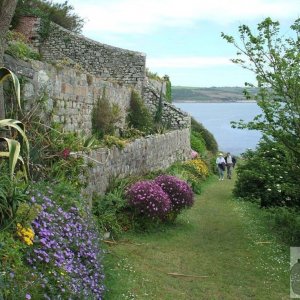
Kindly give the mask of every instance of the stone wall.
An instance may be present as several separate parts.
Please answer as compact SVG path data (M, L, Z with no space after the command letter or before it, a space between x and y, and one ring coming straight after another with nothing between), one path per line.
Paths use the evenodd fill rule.
M105 91L106 98L112 103L116 103L120 107L122 114L122 119L118 125L121 129L125 122L126 111L129 105L131 94L131 88L116 83L105 81L98 77L67 67L55 67L52 65L38 61L25 62L14 59L6 55L5 58L5 65L13 71L20 77L20 75L25 78L24 82L22 99L26 104L26 110L29 111L38 105L37 99L45 99L43 104L41 100L40 106L43 106L43 121L47 123L56 122L61 123L66 131L79 132L90 134L92 127L92 122L91 118L92 110L99 97L101 97Z
M171 129L175 129L190 128L191 122L191 118L189 115L173 105L163 100L162 115L162 124L169 124ZM153 87L153 82L149 81L149 82L144 84L143 89L143 98L147 106L151 112L155 115L159 103L160 93L154 85Z
M68 59L81 66L86 71L101 78L103 80L109 80L127 84L142 85L145 77L145 64L146 58L145 54L139 52L127 50L100 43L69 31L56 24L52 23L49 31L49 35L40 45L40 51L44 60L49 61L56 61Z
M89 185L85 191L89 196L93 193L103 194L113 178L122 178L131 175L139 175L144 174L150 171L161 170L165 169L173 163L177 161L183 161L190 158L191 149L190 146L190 130L188 128L180 130L176 130L160 135L151 135L144 138L137 139L131 143L126 145L124 149L121 150L115 147L111 149L103 148L91 152L88 157L84 156L87 163L89 162L93 163L93 168L90 169L89 180Z
M32 45L36 48L38 48L39 44L40 37L38 32L40 27L40 19L34 16L22 16L24 17L20 18L17 26L15 30L22 33Z

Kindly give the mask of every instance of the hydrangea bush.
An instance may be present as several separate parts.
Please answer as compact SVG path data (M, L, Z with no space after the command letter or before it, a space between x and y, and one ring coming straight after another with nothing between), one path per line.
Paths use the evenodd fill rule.
M193 192L190 186L184 181L174 176L168 175L159 175L155 180L156 183L161 187L163 191L169 195L171 202L171 210L174 212L179 213L182 209L187 208L192 206L194 202L194 197Z
M169 197L163 190L160 186L153 181L149 180L145 181L140 181L130 186L126 192L126 196L128 200L129 205L133 207L140 214L153 218L164 218L169 211L171 207L171 201Z
M58 299L101 299L104 291L103 281L104 277L101 262L101 255L100 240L88 212L83 216L76 207L71 207L68 211L64 211L60 206L47 197L40 195L42 201L41 210L39 214L32 224L33 229L35 233L35 240L27 258L28 263L33 267L38 276L45 293L44 295L45 299L50 299L54 296ZM35 203L35 197L31 198Z

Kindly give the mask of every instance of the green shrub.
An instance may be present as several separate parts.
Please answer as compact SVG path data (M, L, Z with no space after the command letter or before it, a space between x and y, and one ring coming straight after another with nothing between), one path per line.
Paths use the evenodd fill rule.
M12 23L13 27L17 25L21 16L31 16L33 15L42 18L43 25L48 27L41 30L45 33L49 33L49 22L51 21L69 30L77 33L81 32L82 28L84 24L84 19L83 19L73 12L74 8L66 1L62 3L53 3L53 1L43 0L28 0L24 1L18 1Z
M104 137L104 144L110 148L113 146L115 146L120 149L124 149L125 145L126 145L126 141L114 136L106 135Z
M202 156L206 153L206 145L204 140L201 134L201 133L193 131L191 133L190 140L191 144L191 148L196 151Z
M141 137L142 137L146 134L145 133L135 128L131 127L127 127L120 130L120 135L122 138L129 139L135 139Z
M122 232L131 228L132 224L130 218L130 214L128 214L128 205L124 195L125 190L128 185L132 180L130 177L125 179L117 179L112 182L105 195L99 196L93 198L93 202L92 209L93 213L96 217L99 228L102 233L106 233L109 232L111 238L117 238Z
M235 196L250 199L258 199L261 205L265 207L274 206L295 206L300 207L300 184L299 186L300 171L295 162L290 157L282 146L278 143L265 138L261 140L256 150L249 150L243 155L243 159L239 159L239 164L237 170L238 178L233 191Z
M200 134L205 142L206 147L208 151L210 151L214 154L216 154L218 150L218 145L214 137L202 124L198 122L193 118L191 118L191 124L192 132L194 133L196 132Z
M165 96L167 101L170 103L172 102L172 95L171 80L170 82L169 77L167 77L166 86L166 94Z
M129 127L133 127L141 131L148 133L150 133L153 127L153 119L149 111L145 105L141 97L136 91L132 90L132 91L129 110L127 117L127 121L129 125Z
M98 135L100 139L105 135L111 135L115 134L116 129L116 125L121 119L121 109L117 104L109 102L105 95L105 91L104 89L102 97L98 99L98 101L93 110L92 115L92 119L93 129L94 133Z
M24 260L24 250L29 247L16 237L15 231L9 231L0 231L0 264L1 268L0 277L0 299L25 299L26 289L30 285L38 279L30 273L32 272ZM39 294L38 289L36 288L35 296L43 296Z
M2 168L0 179L0 228L6 228L12 225L16 216L17 211L20 203L28 201L28 196L26 193L26 187L18 185L16 180L12 180L10 177L6 176L2 173L3 169Z
M39 60L41 58L40 57L39 53L30 47L30 46L25 43L21 41L12 41L8 43L8 46L5 52L10 55L16 58L23 60L31 59L35 60Z
M274 228L276 232L284 242L291 246L300 246L300 215L298 210L285 207L279 207L271 210L273 220Z

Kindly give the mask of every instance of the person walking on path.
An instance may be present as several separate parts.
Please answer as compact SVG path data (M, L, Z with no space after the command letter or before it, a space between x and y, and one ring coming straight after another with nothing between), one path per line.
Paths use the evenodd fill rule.
M219 180L224 180L224 174L226 163L225 159L224 158L222 153L219 153L219 154L216 160L217 168L218 168Z
M232 174L233 160L231 154L228 152L225 158L227 171L227 178L230 179L232 178Z

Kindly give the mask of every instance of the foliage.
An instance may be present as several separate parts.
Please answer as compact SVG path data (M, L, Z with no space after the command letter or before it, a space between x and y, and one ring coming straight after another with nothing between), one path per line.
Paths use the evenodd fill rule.
M9 171L12 179L15 169L15 168L18 161L21 161L24 167L24 174L26 179L29 174L28 168L29 160L29 143L27 137L25 133L25 129L23 123L17 120L9 119L2 119L0 122L0 130L3 129L9 132L10 135L15 137L13 139L9 138L0 138L7 143L8 151L0 152L0 158L5 157L9 159ZM16 75L7 68L1 67L0 70L0 83L7 78L11 78L13 83L14 89L16 96L17 103L20 110L21 110L20 95L20 86L19 81ZM20 154L24 154L25 163L22 156Z
M198 122L197 122L192 116L191 121L192 134L197 135L197 133L201 135L205 143L206 147L207 150L213 152L211 153L216 154L218 150L218 145L214 137L202 124ZM193 149L196 150L197 152L197 149Z
M198 158L198 159L189 160L189 161L183 163L183 167L188 170L194 175L200 179L202 179L208 176L209 172L208 168L205 162L202 160Z
M79 16L72 11L74 10L73 6L68 4L68 0L62 3L53 3L53 1L41 0L23 0L18 2L12 24L14 28L17 24L21 16L31 16L33 15L41 18L44 28L42 28L43 33L46 34L49 32L49 22L51 21L73 32L80 33L84 24L84 20Z
M190 140L191 144L191 148L199 153L199 154L204 155L206 151L206 145L201 133L194 131L191 132Z
M98 196L93 198L93 204L92 209L93 213L96 217L97 221L100 231L104 234L109 232L110 238L117 238L124 231L125 231L131 227L130 221L127 213L128 205L125 195L125 190L128 185L131 181L130 177L125 179L115 179L108 189L104 196Z
M13 222L16 217L16 214L20 203L27 201L28 197L25 192L26 192L26 188L23 188L10 178L4 175L5 174L1 174L0 181L0 229L9 227Z
M166 171L166 173L170 175L175 176L187 182L191 187L194 193L199 194L201 194L202 188L201 186L203 181L203 174L195 174L195 170L194 167L187 166L186 163L178 162L170 166Z
M10 55L14 57L25 61L29 59L37 60L41 59L39 53L30 46L23 35L19 33L13 31L9 31L7 35L8 45L8 46L5 52Z
M79 134L72 132L64 132L62 125L54 122L51 127L39 123L41 122L33 120L26 120L29 128L28 138L31 144L30 150L32 177L39 180L43 179L56 177L56 179L67 180L78 186L84 186L83 176L87 169L88 165L84 163L82 156L85 156L85 152L95 147L99 144L94 136L83 137Z
M145 135L145 133L135 128L131 127L125 127L120 130L120 136L125 139L134 139L139 138Z
M136 91L132 90L132 91L129 110L127 117L127 121L130 127L132 127L144 132L149 133L150 133L153 126L153 119L149 111L145 105L140 95Z
M248 26L244 25L239 26L239 30L241 42L240 44L231 36L222 33L222 37L229 43L235 46L238 49L237 58L231 61L255 73L259 91L255 97L262 113L254 118L250 123L240 122L232 124L241 128L255 129L260 131L265 135L270 137L284 146L291 156L295 157L296 162L299 164L300 160L300 128L299 124L300 114L299 95L300 83L299 79L300 71L299 39L300 29L300 19L295 20L294 24L290 27L293 34L291 37L282 36L279 22L272 21L271 18L267 18L257 25L257 33L255 34ZM255 86L252 84L246 83L247 86Z
M299 211L295 209L286 207L277 207L271 211L272 216L273 214L274 224L274 228L277 233L286 244L291 245L299 245L300 241L300 218Z
M30 285L34 281L34 277L31 275L31 271L24 261L23 256L24 251L28 247L25 243L20 240L15 238L13 232L7 230L5 231L0 231L0 263L1 267L0 280L0 299L17 299L21 297L25 298L26 291L24 291L24 286Z
M104 90L101 98L99 98L97 104L94 106L92 114L92 121L94 133L98 135L101 139L105 135L113 135L117 127L116 126L117 122L119 122L121 118L121 111L118 105L114 103L110 103L105 94L105 90Z
M194 202L194 197L193 192L189 185L184 181L174 176L166 175L160 175L162 176L158 176L155 180L155 183L159 185L166 194L170 197L171 203L171 211L177 214L182 210L182 209L187 208L192 206Z
M109 135L105 135L103 140L105 145L107 145L110 149L113 146L115 146L120 149L124 149L126 145L126 141L114 136Z
M137 215L142 215L146 217L155 219L157 218L164 219L171 206L171 202L169 197L163 190L160 186L153 181L147 180L149 181L140 181L130 186L126 192L126 196L128 200L129 205L133 207Z
M166 95L165 95L167 102L171 103L172 101L172 91L171 80L170 82L169 77L167 77L166 84ZM166 76L165 77L166 79Z
M161 88L160 95L158 101L158 106L157 104L156 112L154 118L154 122L158 124L161 124L162 123L163 109L163 99L162 90Z
M286 148L280 143L265 138L260 143L256 150L256 151L249 150L243 155L243 159L241 160L237 169L238 178L234 190L234 194L238 197L242 197L248 199L255 199L259 202L261 206L300 206L300 189L299 184L300 168L286 150Z
M160 81L162 81L162 79L157 73L151 72L147 67L146 70L146 75L148 78Z

